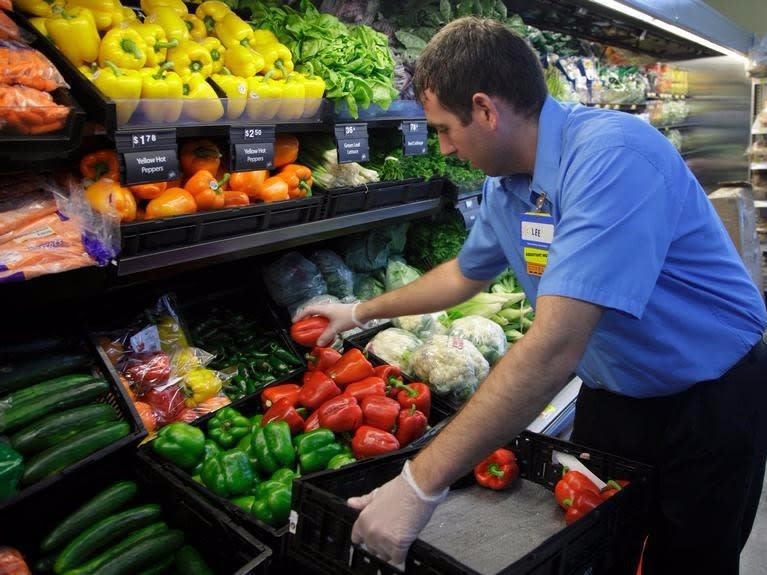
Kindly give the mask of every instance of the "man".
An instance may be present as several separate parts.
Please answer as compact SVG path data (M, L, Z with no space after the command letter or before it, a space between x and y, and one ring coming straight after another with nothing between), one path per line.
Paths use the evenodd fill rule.
M480 214L459 257L436 268L412 284L360 304L311 307L304 314L321 314L332 320L320 341L326 344L334 334L371 319L438 311L470 298L510 264L536 310L536 320L524 338L513 346L448 426L395 479L348 504L361 511L351 538L385 560L400 562L451 484L482 458L526 428L575 372L585 381L577 402L573 442L652 464L658 473L651 529L644 556L644 573L738 573L739 553L749 534L762 487L766 453L767 347L763 337L767 320L763 301L705 193L671 145L658 131L631 115L559 104L548 96L538 59L523 41L497 22L464 17L445 26L430 42L419 61L414 83L428 120L439 136L441 151L468 160L487 174Z

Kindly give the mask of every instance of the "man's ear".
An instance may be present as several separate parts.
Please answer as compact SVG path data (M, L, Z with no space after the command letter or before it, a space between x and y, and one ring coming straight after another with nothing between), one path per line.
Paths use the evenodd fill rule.
M478 121L493 129L497 126L499 119L499 110L494 99L487 94L482 92L477 92L472 97L472 115L474 121Z

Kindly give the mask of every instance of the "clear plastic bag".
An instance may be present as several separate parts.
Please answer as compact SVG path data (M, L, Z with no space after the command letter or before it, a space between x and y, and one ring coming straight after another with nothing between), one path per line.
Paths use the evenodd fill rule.
M317 249L308 254L308 259L314 263L320 271L327 286L327 293L340 298L347 298L354 295L354 275L352 271L338 254L332 250L324 249Z
M56 67L39 51L21 42L10 40L0 40L0 72L3 84L11 86L16 84L33 88L45 92L49 92L61 87L69 87Z
M469 316L457 319L451 324L449 335L471 341L492 367L505 353L508 346L505 334L502 327L490 319L480 316Z
M263 273L264 281L268 292L273 301L279 306L288 308L312 297L327 293L327 286L318 267L295 250L287 253L264 268Z
M384 283L386 291L391 291L399 288L418 279L421 275L420 271L413 267L408 265L403 258L397 256L389 259L387 264Z
M414 334L415 336L424 341L435 335L443 335L448 333L449 319L446 311L441 311L428 314L414 315L398 317L392 320L394 327L399 328Z
M409 332L398 328L393 327L384 330L376 334L365 346L365 351L374 354L389 364L399 367L402 372L408 374L413 374L413 367L411 364L411 358L416 350L424 343L413 334Z
M372 299L386 292L383 280L379 277L380 273L374 273L370 274L366 273L359 273L354 275L354 295L360 300L367 300Z
M344 243L339 246L339 250L348 266L356 272L371 272L385 268L389 257L403 253L407 238L408 222L402 222L374 229L370 231L345 238Z
M479 385L489 374L489 363L471 342L460 338L443 335L433 337L417 349L410 358L416 377L427 383L435 394L455 402L463 402L471 396Z

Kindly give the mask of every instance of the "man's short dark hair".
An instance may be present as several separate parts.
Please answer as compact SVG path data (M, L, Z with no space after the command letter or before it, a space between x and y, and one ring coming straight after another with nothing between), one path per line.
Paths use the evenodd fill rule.
M474 17L464 17L452 21L440 30L430 41L419 57L414 78L415 95L422 100L425 90L431 90L447 110L457 115L464 125L471 123L472 95L478 92L501 98L513 107L516 113L531 118L538 116L546 98L547 90L541 65L537 55L523 39L499 21Z

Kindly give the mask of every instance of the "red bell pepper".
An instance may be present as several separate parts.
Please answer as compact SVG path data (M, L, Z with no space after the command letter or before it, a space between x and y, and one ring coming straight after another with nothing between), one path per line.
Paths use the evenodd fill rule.
M315 347L310 353L306 354L307 365L307 369L311 371L322 371L324 372L331 367L341 358L341 354L336 349L329 347Z
M314 371L304 373L303 384L298 394L298 403L312 410L319 408L326 401L342 393L334 381L321 372Z
M261 402L264 410L267 410L278 401L282 399L287 399L293 407L298 404L298 396L301 388L298 384L292 383L287 383L279 385L265 388L261 394Z
M514 452L505 448L498 448L490 455L481 461L474 469L474 475L478 484L484 487L495 490L500 490L509 486L519 476L519 469Z
M292 324L290 331L291 338L298 344L308 347L312 347L316 346L317 340L322 334L328 326L329 322L328 318L321 316L310 316Z
M356 348L352 348L344 353L340 359L328 370L327 375L331 378L342 388L349 384L374 375L374 370L372 365L365 357L360 350Z
M612 480L608 480L605 486L600 492L600 496L603 501L608 499L613 496L624 488L629 485L629 481L625 480L614 480L610 479Z
M384 380L386 387L386 395L396 399L396 396L399 391L398 387L404 384L401 373L401 371L398 367L391 365L386 364L374 367L374 376L379 377Z
M416 409L420 411L428 418L430 414L431 402L431 391L427 384L419 382L414 382L401 387L397 395L397 399L403 409L407 409L414 405Z
M319 419L319 415L317 411L313 411L305 420L303 430L305 433L319 428L320 426Z
M414 404L408 409L402 408L397 419L397 425L395 434L402 447L406 446L423 435L428 427L428 421L426 415L422 412L416 409Z
M565 516L565 523L569 525L582 517L599 505L603 501L599 495L587 488L577 491L571 503L568 507Z
M370 395L385 396L385 384L383 380L375 376L371 376L350 384L344 389L343 393L354 397L359 401L364 397Z
M176 384L172 384L163 388L151 388L141 396L141 400L149 404L153 409L157 419L157 423L161 426L176 420L179 415L185 406L184 401L185 395L182 389Z
M400 406L398 402L383 395L366 395L361 400L361 405L363 416L363 423L386 431L393 432L400 412Z
M154 387L160 386L166 382L170 375L170 358L165 352L157 352L155 353L149 353L133 354L128 360L123 370L124 375L133 383L137 386L139 392Z
M298 434L304 430L304 419L301 414L290 401L288 398L282 398L274 403L264 414L261 421L261 427L273 421L284 421L288 423L292 434Z
M353 431L359 427L362 423L363 416L362 411L355 397L344 395L333 398L322 404L317 410L320 427L326 428L338 433Z
M393 434L371 426L363 425L356 430L352 442L352 451L354 456L358 459L375 456L391 452L400 448L399 442Z
M599 496L599 490L593 482L584 474L576 470L566 470L563 475L562 479L559 480L555 486L554 493L556 501L563 509L567 509L572 503L575 496L579 491L588 490Z

